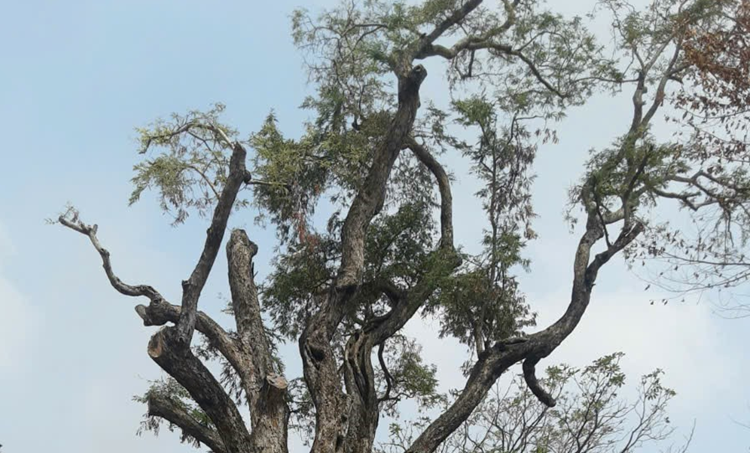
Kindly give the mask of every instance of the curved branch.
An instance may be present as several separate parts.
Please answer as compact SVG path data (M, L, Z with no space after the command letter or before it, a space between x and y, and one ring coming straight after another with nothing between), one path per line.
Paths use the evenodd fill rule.
M429 33L422 36L416 44L416 48L413 52L414 58L425 58L432 50L432 44L449 29L460 22L481 4L483 0L469 0L456 10L449 16L441 22Z
M407 141L407 146L415 155L433 174L437 181L441 199L441 246L453 248L453 227L452 196L449 177L443 167L424 146L418 143L414 138L410 137Z
M546 391L541 386L535 374L535 367L539 360L531 357L524 360L522 367L525 381L532 393L544 404L548 407L554 407L556 403L555 399Z
M386 384L386 389L383 396L380 399L380 401L386 401L390 398L390 394L393 386L393 378L388 369L383 355L385 344L385 342L381 342L378 348L378 358L380 366L385 378Z
M223 355L238 374L243 383L243 387L247 387L252 382L250 368L246 355L224 329L209 316L202 311L198 311L196 318L196 330L205 335L211 345L215 347ZM141 305L136 306L135 310L146 326L162 326L170 322L176 324L180 318L181 307L163 301L162 303L153 303L147 306Z
M96 235L98 228L97 224L91 225L87 225L79 220L77 211L70 207L65 214L59 216L58 222L63 225L88 237L94 247L101 257L104 270L111 286L123 295L134 297L146 297L156 303L163 301L164 299L159 292L149 285L130 285L123 282L113 271L110 258L110 252L101 245Z
M373 218L382 210L385 199L387 182L396 159L412 129L419 105L419 89L427 74L425 68L418 64L404 75L398 75L398 107L384 136L382 142L378 144L365 180L354 198L344 221L341 237L342 247L341 263L335 281L321 307L310 319L299 340L305 380L316 408L316 430L312 452L331 452L339 450L348 433L350 407L342 390L339 369L331 341L337 327L343 318L347 304L360 285L365 260L364 249L367 229Z
M418 64L404 77L399 77L398 108L392 120L383 142L378 148L363 185L355 197L347 214L342 230L342 253L341 264L336 283L338 288L352 288L358 284L364 263L364 244L366 230L372 220L382 209L385 198L387 182L396 159L413 125L419 105L419 89L427 74L425 68Z
M521 0L514 0L511 4L510 0L503 0L503 4L507 17L506 21L488 31L481 36L468 36L460 40L449 48L439 45L434 45L433 42L449 28L462 20L483 2L480 0L478 1L469 1L456 11L448 18L436 27L429 35L425 35L419 42L417 51L413 54L415 59L423 59L433 56L440 56L447 59L454 59L461 51L468 50L474 51L483 48L493 38L501 34L510 29L516 23L516 8Z
M201 423L184 410L185 409L168 397L162 395L150 394L147 401L148 407L148 416L159 417L178 427L182 430L183 434L188 435L210 448L213 453L225 453L226 451L223 442L217 432L212 428Z
M502 341L485 350L473 367L465 387L456 400L446 411L430 424L408 449L407 453L431 453L470 416L472 412L485 396L498 377L519 361L524 361L524 375L532 391L539 397L550 402L551 398L539 386L533 373L534 367L539 360L553 352L573 330L581 319L590 301L591 294L599 269L613 256L633 241L643 230L643 225L638 222L627 228L623 228L619 236L612 245L589 262L591 249L594 244L604 236L602 223L594 213L589 213L586 231L580 239L574 262L574 274L572 295L566 311L558 321L542 331L529 336L525 341Z

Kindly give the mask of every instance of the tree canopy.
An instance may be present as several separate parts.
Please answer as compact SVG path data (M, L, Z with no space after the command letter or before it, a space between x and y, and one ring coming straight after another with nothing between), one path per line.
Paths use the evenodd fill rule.
M600 271L619 254L632 262L663 260L705 289L744 280L749 188L744 135L736 136L748 98L745 33L749 8L746 0L653 0L643 9L621 0L600 0L596 14L611 18L611 42L588 31L586 18L566 17L538 0L427 0L415 3L370 0L342 3L327 11L296 11L292 17L293 40L303 54L315 92L302 103L311 116L301 137L285 137L273 112L249 138L220 119L225 106L173 115L139 129L141 161L134 168L132 204L151 190L177 225L196 213L210 222L197 264L182 284L182 301L173 305L153 286L127 284L114 273L110 255L97 238L97 225L85 223L72 206L57 221L87 237L100 255L110 284L120 293L149 300L135 309L146 326L164 326L150 340L147 353L169 377L138 398L149 407L144 429L157 430L163 420L182 431L184 439L218 452L286 452L289 428L309 434L312 452L372 452L382 414L395 414L401 401L439 410L403 448L408 453L431 452L456 445L451 436L481 422L491 390L503 373L520 363L525 387L545 406L563 409L544 413L553 418L580 410L561 389L576 373L564 368L553 369L547 379L537 379L536 367L574 331L586 312ZM632 93L631 118L607 148L593 150L570 193L567 221L579 237L566 312L554 323L529 334L536 316L516 277L529 263L523 248L536 237L531 192L535 154L540 144L557 142L555 127L570 107L585 105L593 93ZM443 336L456 338L470 349L464 388L451 396L439 395L434 369L420 358L418 340L404 336L403 327L417 316L435 316ZM483 208L475 217L485 225L479 252L466 252L453 230L452 172L445 163L459 159L469 164ZM234 328L222 326L198 308L202 290L225 241ZM266 280L255 282L254 258L259 248L244 229L227 232L228 217L249 212L278 231L273 268ZM288 379L274 345L297 341L305 375L300 379ZM685 133L664 141L651 134L655 122L673 117ZM424 80L442 76L426 66L443 68L445 106L422 88ZM538 435L542 451L562 451L549 442L568 442L564 431ZM668 398L655 373L645 380L646 399ZM519 409L496 400L504 424ZM681 280L667 271L654 280L663 286ZM700 228L697 237L685 226L683 211ZM618 386L619 372L610 370L608 389ZM206 365L217 361L224 371L217 378ZM580 375L584 381L601 378L594 369ZM670 204L687 209L664 218ZM616 359L611 357L596 365L608 369ZM249 427L242 415L249 408Z

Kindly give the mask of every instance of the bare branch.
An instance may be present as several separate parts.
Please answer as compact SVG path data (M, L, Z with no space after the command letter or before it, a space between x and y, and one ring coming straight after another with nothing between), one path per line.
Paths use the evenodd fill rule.
M202 311L198 311L196 318L196 330L206 336L212 346L216 348L235 370L245 386L252 384L250 368L246 354L222 327L209 316ZM165 302L160 303L153 303L147 306L141 305L136 306L135 310L146 326L162 326L168 323L177 323L180 317L181 307Z
M123 282L113 271L110 258L110 252L101 245L96 235L98 228L97 224L91 225L87 225L80 220L78 216L78 212L73 208L69 208L67 212L58 218L59 223L88 237L94 247L101 256L103 267L111 285L119 292L124 295L134 297L146 297L153 302L158 303L164 300L160 293L152 287L148 285L130 285Z
M254 270L253 259L258 249L257 245L250 241L245 232L239 229L233 231L227 245L227 254L229 279L232 296L232 305L239 335L239 340L247 354L249 380L246 393L250 405L254 441L270 450L284 451L287 434L288 407L285 400L287 383L283 376L275 372L272 351L264 328L257 290L254 280Z

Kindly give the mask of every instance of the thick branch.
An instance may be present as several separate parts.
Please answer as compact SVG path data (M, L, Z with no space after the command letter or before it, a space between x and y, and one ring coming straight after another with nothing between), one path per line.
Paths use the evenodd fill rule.
M205 243L199 260L189 278L183 282L182 309L177 327L178 339L186 345L190 344L194 330L198 301L199 297L214 263L225 232L228 220L238 192L246 174L245 163L246 151L240 143L236 142L232 144L233 152L230 161L228 177L214 212L211 224L208 229Z
M226 394L221 386L189 348L177 346L174 329L168 328L154 335L149 345L149 355L167 372L189 391L192 397L208 415L217 427L219 433L227 448L214 449L208 436L201 440L198 435L194 436L216 451L231 453L244 451L247 446L248 433L234 403ZM152 302L147 306L139 305L135 309L146 325L162 325L168 322L179 323L183 308L167 303L155 289L146 285L131 286L123 283L113 272L108 251L101 246L96 235L97 225L89 226L80 221L75 210L70 210L58 220L65 226L87 236L101 256L107 277L114 288L124 295L148 297ZM193 322L197 329L207 337L228 360L242 378L247 376L247 365L243 356L237 346L225 331L209 317L203 313L193 312ZM175 423L190 430L189 425Z
M245 387L252 382L249 363L246 355L238 345L222 327L202 311L198 311L196 318L196 330L205 335L211 345L215 347L223 355L238 374ZM176 324L180 317L181 307L165 302L160 303L153 303L147 306L141 305L136 306L135 310L142 320L145 326L162 326L170 322Z
M226 451L223 442L217 432L212 428L201 423L186 412L184 408L168 397L162 395L150 394L148 397L148 415L161 418L175 425L181 429L183 433L192 437L209 448L215 453L225 453Z
M349 427L350 406L342 390L338 364L330 341L345 312L346 305L361 283L361 276L364 264L364 247L367 229L372 220L382 209L385 199L387 182L396 159L412 129L419 105L419 89L427 74L423 66L416 66L405 75L398 75L398 107L381 143L377 145L370 168L363 184L356 195L348 212L342 228L342 253L341 264L334 284L319 310L312 316L300 338L299 346L303 362L305 380L316 408L316 431L312 451L316 453L331 453L341 450Z
M473 51L487 47L488 43L494 38L508 30L516 23L516 8L521 0L503 0L503 4L507 17L506 21L482 34L481 36L468 36L458 41L449 48L441 45L435 45L433 42L449 28L462 20L482 3L481 0L474 2L470 1L465 4L450 17L442 23L429 35L425 35L418 43L418 49L415 54L415 59L423 59L432 56L440 56L447 59L453 59L460 53L465 50L471 50L473 59ZM433 38L436 33L438 35Z
M287 383L283 376L275 373L272 353L262 320L257 288L254 282L254 272L253 259L258 249L243 230L234 230L227 245L227 253L233 310L241 342L247 354L251 381L246 392L250 406L253 431L253 441L262 451L280 453L286 452L288 407L285 400Z
M423 54L427 53L432 46L432 44L450 28L463 21L463 19L480 5L483 0L469 0L456 10L449 16L441 22L429 33L425 35L418 41L417 46L413 54L415 58L424 58Z
M423 433L417 438L407 450L407 453L430 453L436 450L440 444L464 422L483 399L498 377L511 366L524 358L530 350L525 342L513 345L497 344L485 351L472 368L470 375L465 386L454 403L427 427Z
M273 370L273 359L261 315L261 310L258 300L258 292L254 280L254 266L252 261L258 249L257 245L250 241L245 232L239 229L233 231L226 248L227 254L229 279L232 298L232 305L241 343L251 351L251 360L256 371L263 376Z
M412 69L406 77L399 77L398 108L382 143L378 147L364 183L354 199L344 222L342 233L342 261L337 280L337 287L342 288L356 286L359 282L360 276L364 262L364 245L366 230L372 220L380 211L384 204L387 182L396 159L413 126L419 104L419 89L427 74L425 69L420 65Z
M205 366L192 352L189 348L184 347L184 343L177 339L177 330L172 327L167 327L153 335L148 346L149 356L163 369L180 383L189 393L193 399L209 417L216 427L225 447L226 453L242 453L247 451L250 444L250 436L234 402L226 393L220 384Z
M511 366L523 360L528 360L524 365L524 373L527 383L534 394L546 404L554 402L552 398L539 386L534 374L534 368L539 360L553 352L573 330L581 319L589 303L592 289L599 269L613 256L633 241L643 230L643 225L637 221L632 227L622 230L619 236L607 250L599 254L589 264L591 247L603 237L603 226L597 216L591 213L588 218L586 231L580 240L574 263L574 276L571 300L565 313L559 320L546 329L530 336L523 342L514 341L500 342L487 349L474 366L465 387L455 402L422 433L407 451L411 453L431 453L453 432L465 421L487 393L498 377Z

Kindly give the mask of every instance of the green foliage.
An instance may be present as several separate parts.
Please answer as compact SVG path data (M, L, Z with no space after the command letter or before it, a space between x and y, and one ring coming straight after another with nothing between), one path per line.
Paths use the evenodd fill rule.
M254 175L265 181L280 181L284 184L260 184L255 186L254 195L255 204L269 214L273 223L277 226L282 239L289 240L291 236L303 241L308 231L308 216L314 212L314 205L327 183L327 172L325 166L315 156L308 140L297 141L285 139L277 127L276 119L272 112L267 118L260 130L251 137L250 143L255 151L253 156L254 166Z
M187 218L191 208L203 216L212 213L212 207L221 192L226 179L231 146L228 141L238 134L235 130L219 122L219 117L225 108L223 104L215 104L207 113L195 110L183 115L173 114L169 120L158 120L149 126L137 129L139 136L139 154L150 156L156 148L158 153L155 157L148 157L134 167L135 176L131 179L134 186L129 202L131 205L139 200L145 189L158 189L161 209L173 216L173 224L183 223ZM247 201L240 199L235 205L237 209L247 206Z
M274 262L274 269L260 289L264 308L270 315L274 326L280 335L294 341L304 328L308 318L319 305L333 279L335 266L340 255L340 245L336 236L331 232L327 234L310 236L303 244L293 243L289 245L284 253L278 255Z
M475 254L451 249L438 242L439 199L434 176L404 145L387 182L385 205L366 230L363 282L345 306L343 321L333 336L334 354L341 355L347 335L379 325L399 302L440 320L440 335L454 337L480 354L497 341L522 334L536 320L518 286L516 274L529 267L524 246L536 237L530 187L535 177L531 170L539 143L557 142L554 126L570 106L582 105L596 91L614 92L637 79L633 127L609 147L593 151L581 182L571 190L571 202L596 217L609 245L607 223L648 224L646 216L660 198L676 199L695 211L693 190L719 210L723 224L750 225L746 203L750 179L746 169L705 158L706 149L692 150L677 141L658 143L649 133L651 116L664 100L663 90L649 100L646 90L680 77L665 73L676 62L671 53L685 27L717 20L712 1L657 0L642 12L621 0L602 0L599 6L613 14L615 57L610 57L579 17L568 18L547 9L543 2L485 3L456 26L449 27L432 45L422 46L427 35L465 3L459 0L428 0L421 2L367 0L342 3L315 16L301 9L292 16L293 41L303 51L315 93L301 104L313 115L300 137L286 137L272 112L245 143L251 164L245 181L253 190L252 205L276 228L281 243L269 277L259 286L262 305L280 341L296 341L314 312L329 295L341 257L342 213L361 188L374 154L387 139L397 106L394 74L429 58L446 63L449 105L437 106L422 89L421 109L410 136L437 158L442 152L467 162L480 187L475 196L482 202L484 229ZM469 422L475 427L494 419L486 428L490 441L502 442L498 426L511 426L519 420L538 420L539 430L529 434L529 452L567 451L576 436L586 435L594 451L608 451L623 428L627 406L616 397L626 381L616 353L580 370L565 366L551 367L542 383L559 401L558 409L544 409L519 380L510 396L496 394L487 399ZM225 183L230 152L239 133L218 121L225 107L219 104L205 112L192 111L138 130L143 161L135 166L133 204L147 188L157 191L161 207L181 224L190 212L209 213ZM447 403L438 390L435 366L423 363L417 342L398 334L386 340L376 384L385 410L395 416L398 402L410 398L422 409ZM641 414L654 414L657 428L672 391L662 386L658 370L641 380ZM302 381L291 381L292 428L311 433L315 409ZM155 384L147 395L166 395L201 420L182 388L169 379ZM699 243L696 256L710 257L717 244L731 249L726 233ZM230 366L223 361L222 382L238 400L242 391ZM328 199L334 211L325 228L312 224L315 213ZM665 254L663 237L649 244L639 256ZM693 176L698 161L704 166L712 187L701 186ZM218 358L212 344L203 344L195 352L207 361ZM410 439L408 429L391 427L393 438ZM681 247L691 247L666 230L657 231ZM610 419L609 426L592 425L592 413ZM675 182L690 184L690 192L673 192ZM157 430L160 424L148 418L143 429ZM246 208L250 201L241 197L235 207ZM404 61L405 56L418 51L414 61ZM409 292L402 300L389 294Z
M414 283L424 270L429 251L433 249L434 224L430 207L424 203L402 204L394 214L383 216L375 220L369 230L365 249L366 273L373 280L377 279L396 280L403 282L408 286Z
M517 267L526 268L529 263L521 254L526 241L536 237L530 225L534 215L531 207L530 186L532 178L528 173L536 153L536 145L532 142L523 120L514 113L509 127L500 127L503 105L491 102L484 97L473 97L453 102L459 125L477 129L479 137L477 143L469 144L443 134L442 139L461 151L472 164L472 171L484 185L476 194L482 201L488 225L482 238L483 251L475 256L464 256L464 265L458 274L447 280L428 308L441 317L441 335L451 335L480 350L495 341L522 333L522 328L534 325L534 317L519 290L513 271Z
M429 408L445 402L445 395L438 393L438 382L436 376L436 366L424 363L421 354L421 346L414 340L402 335L397 335L388 340L386 352L384 356L388 377L381 376L381 382L382 406L390 416L397 416L397 403L403 400L415 400L420 408ZM381 374L385 372L381 369Z

